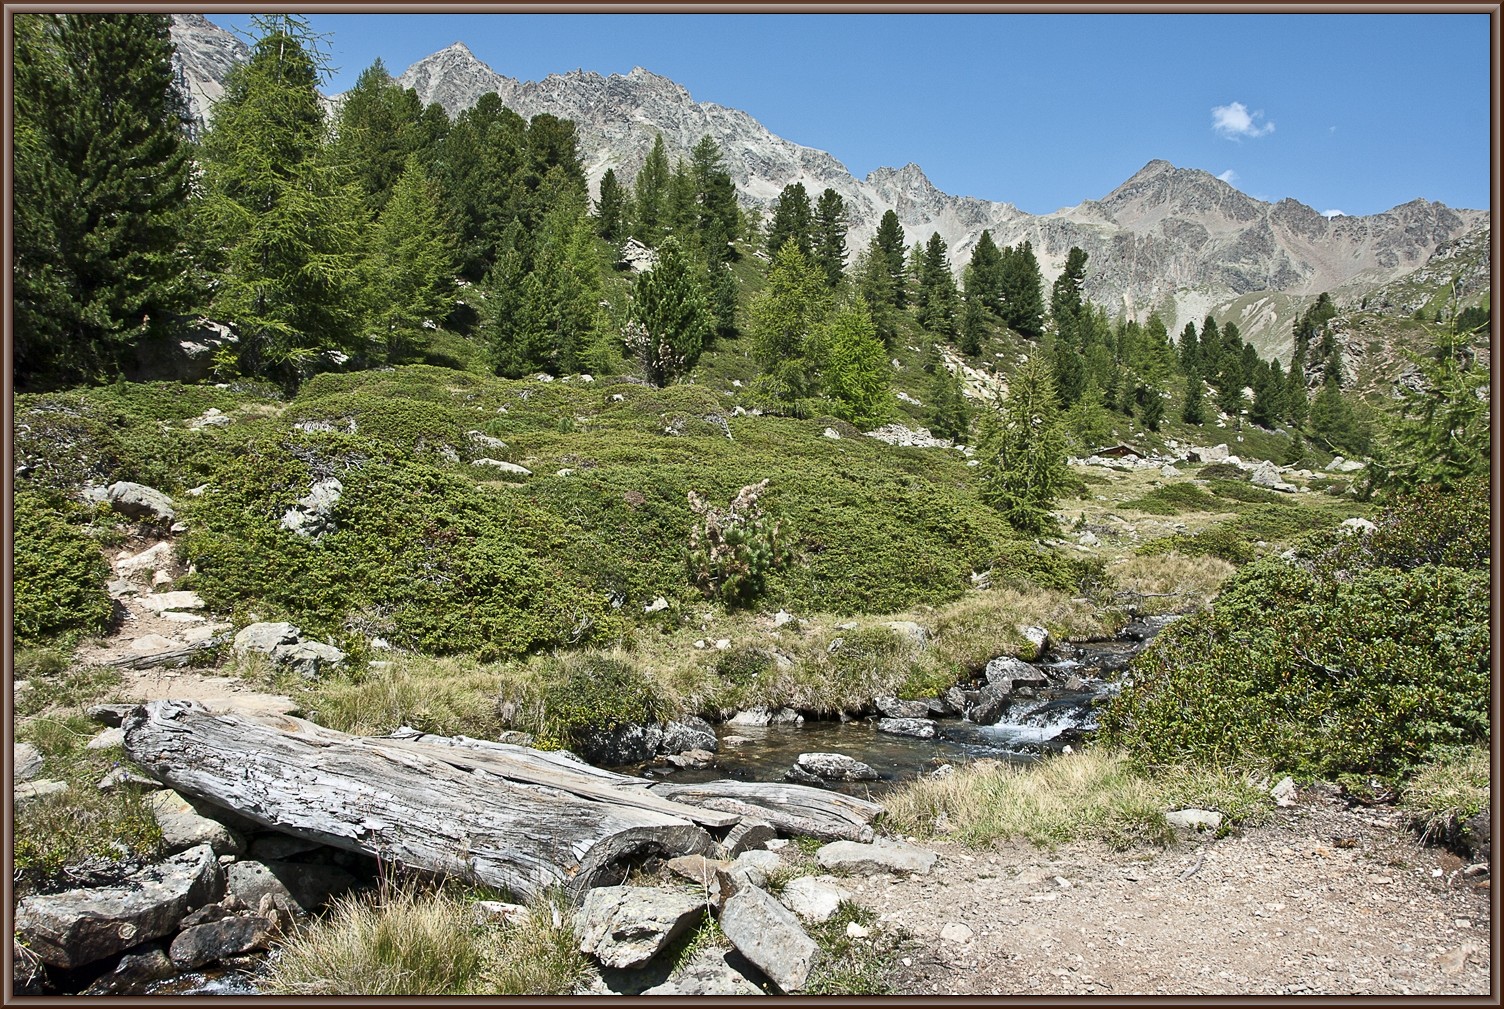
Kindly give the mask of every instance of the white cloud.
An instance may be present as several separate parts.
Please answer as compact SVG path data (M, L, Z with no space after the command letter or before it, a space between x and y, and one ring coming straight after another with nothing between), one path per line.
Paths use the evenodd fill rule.
M1234 184L1240 176L1232 169L1228 169L1216 177L1229 185Z
M1328 218L1328 219L1338 217L1347 216L1344 212L1339 209L1331 209L1322 212L1322 216Z
M1233 102L1228 105L1212 108L1213 129L1224 138L1236 140L1245 137L1256 138L1273 132L1276 126L1272 121L1262 122L1264 114L1261 110L1250 113L1246 106L1239 102Z

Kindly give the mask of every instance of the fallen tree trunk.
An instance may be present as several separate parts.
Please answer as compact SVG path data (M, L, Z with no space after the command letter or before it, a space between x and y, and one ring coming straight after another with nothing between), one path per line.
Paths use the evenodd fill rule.
M682 804L690 804L737 814L741 817L765 820L785 835L806 835L829 840L872 841L874 833L870 822L885 809L879 804L830 790L794 784L718 780L699 784L654 783L650 786L653 792Z
M712 851L712 838L688 817L664 811L683 807L637 787L614 789L609 801L574 793L571 784L588 790L613 789L594 767L574 772L555 761L511 761L513 767L534 763L530 782L507 777L500 754L479 748L447 747L457 759L440 757L446 747L411 739L348 736L289 716L262 719L212 714L193 701L155 701L134 711L124 722L126 751L150 776L179 791L233 811L267 827L398 864L502 888L524 898L561 883L573 894L625 876L624 864L655 851L665 857ZM635 791L647 797L640 805L631 802Z

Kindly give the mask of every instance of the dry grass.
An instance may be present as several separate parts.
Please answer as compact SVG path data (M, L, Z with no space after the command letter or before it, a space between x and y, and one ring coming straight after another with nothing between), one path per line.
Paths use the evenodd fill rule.
M1223 582L1237 571L1235 566L1219 558L1207 556L1191 557L1172 552L1164 554L1126 557L1110 567L1109 572L1118 586L1117 597L1143 615L1178 613L1205 607L1217 594Z
M497 712L497 699L502 679L499 667L483 667L467 660L400 657L385 667L369 669L348 677L327 676L313 684L297 687L295 696L313 720L337 730L360 735L383 735L405 725L430 733L490 738L503 727Z
M425 892L410 884L360 898L339 898L326 915L282 944L265 988L269 993L287 995L524 995L572 993L588 968L567 917L547 902L536 902L528 921L504 926L479 922L471 903L443 891Z
M1165 818L1166 811L1192 805L1219 810L1235 820L1250 820L1269 804L1267 797L1240 776L1184 768L1168 776L1143 775L1122 755L1094 749L1055 757L1027 766L979 762L940 779L921 779L885 796L888 829L923 836L949 834L969 846L982 849L1001 839L1021 838L1046 847L1077 840L1097 840L1122 849L1141 844L1169 845L1176 834Z
M1400 799L1400 805L1425 838L1447 837L1463 822L1488 806L1491 793L1490 753L1486 746L1477 746L1449 748L1440 752L1418 772L1405 788Z

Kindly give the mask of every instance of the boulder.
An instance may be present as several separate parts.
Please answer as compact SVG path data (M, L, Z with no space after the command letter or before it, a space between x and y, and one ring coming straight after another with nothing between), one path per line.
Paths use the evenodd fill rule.
M672 941L695 925L702 916L706 902L692 894L676 889L619 886L594 888L588 892L583 905L583 924L580 950L607 967L630 968L646 963Z
M889 621L885 625L918 646L925 646L928 642L928 634L924 627L914 621Z
M31 781L17 783L14 787L14 799L17 804L27 801L43 798L50 795L60 794L67 791L69 786L66 782L50 779L40 779Z
M795 993L805 985L819 947L803 929L794 915L763 890L754 886L746 886L730 896L721 910L719 922L722 931L735 948L758 968L784 993Z
M169 951L170 960L181 969L191 969L229 957L267 948L274 927L272 922L259 916L232 916L190 927L179 933L172 942Z
M206 603L196 593L188 591L170 591L145 595L140 597L142 604L157 613L164 614L168 611L203 609Z
M826 780L796 764L784 772L783 780L795 784L821 787L826 784Z
M107 728L98 733L85 744L85 749L91 751L103 750L123 746L124 742L124 729L118 728Z
M648 760L658 752L664 736L663 727L657 723L623 725L613 730L593 729L584 738L580 747L582 753L589 762L602 765L615 766L640 763Z
M245 850L245 841L241 835L224 824L201 813L200 808L176 791L167 789L154 793L148 801L161 829L164 849L169 852L178 852L201 845L209 845L216 855L239 854Z
M473 459L473 465L491 467L501 472L521 476L532 476L532 471L520 465L505 461L488 458Z
M113 510L129 518L147 521L172 521L176 516L170 497L162 492L150 487L136 483L121 481L109 485L106 491L106 500Z
M178 970L158 943L143 944L135 950L122 956L113 971L100 977L79 994L87 996L100 995L144 995L146 986L155 981L162 980L176 976Z
M719 871L729 867L730 863L720 860L708 859L699 853L675 857L667 861L664 866L669 872L686 879L696 885L708 890L712 887Z
M1250 479L1252 485L1287 493L1295 491L1295 487L1282 480L1279 468L1266 460L1261 462L1253 469Z
M840 781L853 781L876 780L880 775L868 765L843 754L824 752L800 753L796 759L796 767L821 779Z
M734 951L711 948L697 951L688 962L674 972L670 979L643 990L642 995L684 995L697 996L765 995L761 988L746 977L743 971L753 971L753 967Z
M1220 812L1191 808L1167 812L1166 819L1171 825L1180 829L1197 831L1206 830L1217 831L1220 827L1224 818Z
M278 663L286 666L306 680L316 679L326 669L331 669L342 665L346 657L344 652L333 646L313 640L304 640L291 644L278 645L272 651L272 658Z
M783 905L805 920L818 923L826 921L835 914L841 902L852 899L851 893L838 885L832 877L803 876L787 882L778 896Z
M113 566L118 574L127 576L156 571L173 563L173 545L169 542L163 541L135 555L116 561Z
M44 761L40 751L31 743L15 743L13 749L13 758L14 780L18 782L28 781L34 778L39 772L43 765Z
M307 539L316 539L338 530L333 518L333 513L341 498L343 487L337 478L330 477L313 484L309 494L299 500L296 505L285 513L279 523L282 528Z
M925 739L933 738L936 733L936 726L934 721L926 718L880 718L876 723L877 731L890 734L908 736Z
M357 885L355 877L337 866L319 863L244 860L231 863L226 869L226 889L248 907L260 907L264 897L270 896L274 904L298 915L310 913L326 903L333 897Z
M87 717L99 724L112 728L121 726L125 717L140 705L134 704L101 704L89 707L86 712Z
M930 712L930 702L926 700L902 700L892 697L880 697L873 700L874 704L883 716L894 718L926 718Z
M301 632L297 626L284 622L259 622L248 625L235 635L232 647L237 654L249 651L260 652L270 656L275 648L283 645L294 644L300 640Z
M680 768L702 768L710 766L714 760L715 754L708 750L692 749L681 753L671 754L661 757L668 765Z
M875 843L866 844L850 841L835 841L821 847L816 854L817 863L821 868L831 871L841 870L858 873L886 872L928 874L938 858L935 853L913 845L879 838Z
M659 744L659 752L671 754L682 753L692 750L704 750L713 753L718 750L718 741L714 728L703 719L693 716L664 723L662 727L662 737Z
M779 709L755 708L738 712L726 724L752 726L791 724L802 724L804 720L802 715L793 709L784 707Z
M16 914L16 934L45 964L68 969L87 964L175 931L186 912L218 899L225 885L217 857L208 845L201 845L135 872L119 885L27 897L20 902Z
M1375 523L1367 519L1359 517L1354 517L1343 521L1339 526L1339 531L1346 536L1355 534L1366 535L1376 531L1377 527Z
M993 686L1004 694L1021 687L1044 687L1050 683L1046 674L1036 666L1011 656L999 656L989 661L986 666L984 672L988 685Z

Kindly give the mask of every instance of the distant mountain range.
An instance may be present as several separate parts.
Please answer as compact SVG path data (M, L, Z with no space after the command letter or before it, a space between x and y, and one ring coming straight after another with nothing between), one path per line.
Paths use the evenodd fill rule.
M1060 271L1070 247L1079 246L1089 255L1086 294L1092 301L1141 319L1157 309L1173 331L1208 314L1234 319L1262 352L1288 354L1293 314L1322 291L1357 296L1422 268L1439 249L1489 225L1489 214L1418 199L1373 216L1327 218L1291 198L1272 204L1253 199L1206 172L1153 160L1109 195L1049 214L1033 215L1005 203L943 193L932 185L917 164L877 169L859 180L830 154L777 137L746 112L693 99L683 86L639 67L625 76L579 71L523 82L498 74L458 42L410 66L396 81L454 116L491 92L525 118L547 113L574 121L592 188L608 167L630 184L660 132L672 159L683 156L707 133L718 143L738 191L748 206L766 210L788 183L801 182L813 200L828 187L843 195L850 218L849 246L854 253L868 242L885 210L894 209L911 244L939 232L959 270L985 228L1000 246L1030 240L1048 282ZM228 68L246 57L245 45L196 14L173 16L181 70L197 114L208 119Z

